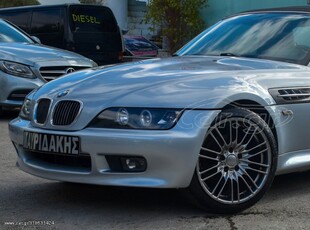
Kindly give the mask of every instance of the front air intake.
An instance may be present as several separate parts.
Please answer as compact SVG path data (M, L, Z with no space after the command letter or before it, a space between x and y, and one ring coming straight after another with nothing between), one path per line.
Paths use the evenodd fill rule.
M56 126L67 126L72 124L76 119L80 111L81 107L81 103L77 101L73 101L65 100L66 101L61 101L57 103L54 110L52 124Z

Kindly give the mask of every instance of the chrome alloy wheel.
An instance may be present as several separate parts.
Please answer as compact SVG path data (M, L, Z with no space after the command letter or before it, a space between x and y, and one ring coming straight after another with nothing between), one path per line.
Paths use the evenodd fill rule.
M199 159L196 168L198 179L204 191L212 198L216 201L225 204L240 204L249 200L257 194L263 187L270 171L272 159L272 153L268 139L265 133L259 125L254 122L249 118L235 117L229 117L214 124L207 133L199 155Z

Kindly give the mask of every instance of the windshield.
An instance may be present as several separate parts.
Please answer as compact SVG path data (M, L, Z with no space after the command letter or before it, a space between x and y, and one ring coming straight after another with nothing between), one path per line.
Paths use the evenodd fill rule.
M199 35L179 51L176 55L194 55L227 56L236 56L258 58L283 61L300 64L308 64L310 59L309 55L310 47L310 17L306 14L270 13L256 13L252 14L235 16L222 21L207 30Z
M70 10L71 20L70 19L71 30L74 32L101 33L104 32L117 32L118 28L116 20L112 12L109 8L105 7L95 6L70 6Z
M15 42L26 43L35 43L25 34L24 34L19 30L15 28L15 27L4 21L0 20L0 42L3 43L11 43Z

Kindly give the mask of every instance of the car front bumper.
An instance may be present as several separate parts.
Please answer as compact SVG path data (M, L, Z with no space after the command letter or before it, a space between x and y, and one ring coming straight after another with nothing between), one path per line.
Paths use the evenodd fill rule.
M209 126L220 111L203 111L193 110L191 111L185 111L181 118L175 127L169 130L129 130L86 128L79 131L71 132L52 130L47 130L33 127L29 121L22 120L18 118L10 122L9 127L9 131L11 139L17 151L18 156L17 165L25 172L44 178L62 181L117 186L151 187L158 188L183 188L189 185L193 175L202 143ZM91 167L89 171L78 170L65 166L43 162L32 158L23 147L23 131L51 134L76 136L80 137L81 152L90 155ZM147 160L147 167L146 171L138 173L130 172L111 172L109 165L106 159L106 155L138 156L143 157Z

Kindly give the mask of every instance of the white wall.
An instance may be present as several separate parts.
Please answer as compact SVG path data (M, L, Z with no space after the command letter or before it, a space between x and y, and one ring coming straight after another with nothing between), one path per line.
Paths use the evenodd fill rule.
M117 20L120 27L120 28L125 30L128 29L128 0L106 0L107 4L106 5L111 8Z

